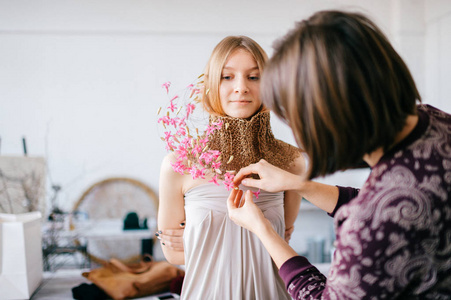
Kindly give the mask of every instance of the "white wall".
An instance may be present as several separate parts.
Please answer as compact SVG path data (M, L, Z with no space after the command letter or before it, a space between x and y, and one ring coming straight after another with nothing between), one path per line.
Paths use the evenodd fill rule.
M170 80L176 88L183 88L200 74L214 45L226 35L243 34L253 37L271 54L271 43L286 32L297 21L320 9L340 8L358 10L369 14L384 30L410 66L426 101L451 112L451 105L447 97L450 91L451 35L450 1L429 0L379 1L366 0L268 1L200 1L88 0L72 1L50 0L42 1L0 0L0 117L1 155L22 155L21 137L27 137L29 155L47 156L50 181L62 185L60 205L69 210L83 191L96 181L113 176L128 176L139 179L158 191L159 163L165 154L164 145L159 140L156 124L156 111L167 99L161 88L161 83ZM274 133L282 139L293 143L291 131L274 119Z
M425 91L424 95L427 101L448 112L451 112L451 101L450 97L451 93L451 1L445 0L436 0L432 1L426 1L427 4L424 11L425 19L425 48L426 54L424 62L425 66L425 75L427 79L425 83Z

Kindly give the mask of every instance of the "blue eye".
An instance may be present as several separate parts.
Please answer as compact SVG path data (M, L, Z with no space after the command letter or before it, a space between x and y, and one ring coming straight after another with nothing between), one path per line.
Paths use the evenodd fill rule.
M253 81L257 81L261 78L258 76L250 76L249 79Z
M230 80L231 78L231 76L222 76L222 79L225 80Z

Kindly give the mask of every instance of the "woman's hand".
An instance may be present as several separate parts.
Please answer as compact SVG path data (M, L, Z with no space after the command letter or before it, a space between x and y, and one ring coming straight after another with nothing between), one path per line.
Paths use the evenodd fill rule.
M273 165L262 159L258 163L252 164L241 169L234 178L234 184L237 186L242 183L244 186L258 188L270 192L279 192L289 190L299 190L303 181L300 176L281 169ZM248 175L257 174L260 179L248 178Z
M250 190L247 191L243 200L243 191L237 189L233 189L228 198L227 203L229 218L238 225L243 227L255 233L259 238L273 259L277 267L280 268L282 264L292 257L298 255L278 234L274 229L269 221L264 217L263 213L253 201L253 196Z
M294 225L290 227L285 229L284 239L288 244L290 240L293 232L294 232Z
M266 222L270 222L264 217L262 210L253 202L253 195L250 190L246 191L244 198L243 195L243 191L238 189L232 189L227 201L227 205L229 217L233 222L242 227L257 234L260 227L264 226Z
M184 229L185 225L185 221L183 221L180 225L180 229L162 229L155 233L155 236L159 239L162 246L170 249L174 251L179 251L183 252L184 251L183 240Z
M263 225L267 220L260 209L253 201L253 197L251 192L249 189L246 193L243 200L243 191L233 189L228 199L227 203L229 218L238 225L255 233L258 230L257 225ZM294 230L294 226L290 226L292 227L286 229L284 237L285 241L288 243Z

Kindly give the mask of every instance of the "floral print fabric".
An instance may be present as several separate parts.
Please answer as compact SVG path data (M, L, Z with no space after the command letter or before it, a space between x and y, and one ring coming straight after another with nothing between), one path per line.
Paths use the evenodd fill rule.
M385 154L372 170L371 174L360 191L349 188L340 188L340 198L333 214L336 233L336 250L327 279L303 257L294 257L283 264L280 273L292 297L298 299L451 299L451 116L437 109L427 105L418 106L419 122L410 135L398 145Z

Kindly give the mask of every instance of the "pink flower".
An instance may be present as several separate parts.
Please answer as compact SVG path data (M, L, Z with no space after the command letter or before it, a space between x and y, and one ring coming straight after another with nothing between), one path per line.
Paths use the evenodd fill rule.
M170 106L169 104L168 109L170 109L173 113L177 108L177 107L173 102L173 98L170 102Z
M186 148L190 147L192 138L188 136L184 138L180 143L182 145L183 145L184 148Z
M216 130L222 129L221 128L223 124L223 121L221 120L216 121L218 122L213 123L214 126Z
M169 118L169 120L168 120L171 125L175 127L177 126L177 121L178 123L179 118Z
M228 172L227 171L224 175L225 179L228 180L233 180L234 176L234 175Z
M174 149L173 141L171 139L169 142L168 140L165 147L167 151L173 151Z
M183 175L185 170L186 169L184 165L183 165L181 160L179 160L175 163L171 163L171 165L174 171L179 173Z
M224 180L224 184L226 187L228 191L229 191L234 188L233 180L234 176L234 175L227 172L224 175L225 179Z
M186 121L185 123L186 118L180 118L178 121L178 125L184 127L186 127Z
M224 184L227 190L229 191L234 188L234 186L233 182L228 181L224 181Z
M186 105L186 117L188 118L189 115L192 114L195 108L195 105L191 103L190 103Z
M223 126L223 122L219 120L208 125L203 135L199 135L199 130L195 128L196 132L192 133L195 137L188 134L191 130L187 126L187 120L193 113L200 98L198 94L205 92L204 87L199 83L191 84L186 87L190 92L187 102L182 103L174 101L180 97L177 95L170 100L170 104L166 107L165 115L158 118L158 123L164 125L165 131L162 139L165 143L166 150L174 152L177 157L177 161L171 164L174 171L181 174L190 174L193 179L205 178L208 169L213 171L212 178L208 181L220 186L219 180L224 176L223 182L227 190L234 188L233 179L235 175L226 172L221 175L214 172L214 170L220 170L221 162L217 160L221 155L220 151L208 149L209 135ZM162 85L168 95L171 84L169 81ZM184 108L186 114L178 114ZM260 191L253 193L258 198Z
M165 136L165 138L163 138L167 141L165 142L169 142L169 141L172 137L172 135L170 131L166 131L168 132L164 132Z
M171 84L172 83L168 81L168 82L162 84L162 87L165 88L167 93L169 92L169 88Z
M217 121L219 122L212 123L212 124L207 126L206 133L207 137L209 135L216 130L222 129L221 128L223 124L223 121L221 120Z
M211 164L211 168L214 169L219 169L221 165L221 162L217 161L219 162L212 162Z
M179 127L179 128L176 133L176 135L178 135L182 136L186 135L186 131L185 127Z
M214 175L216 176L212 176L214 177L210 180L208 181L213 183L215 184L218 185L220 184L217 182L218 178L217 179L217 174Z
M209 140L208 137L203 138L205 139L199 139L199 144L203 146L201 147L205 147Z
M255 192L252 192L255 196L257 200L259 197L260 192L261 194L260 188L259 190Z
M187 159L188 150L187 150L185 146L179 144L178 149L177 148L176 152L178 156L178 159L181 160Z
M209 150L215 160L220 156L221 152L217 150Z
M157 122L160 123L160 121L164 123L162 124L169 125L170 119L168 116L164 116L160 118L159 118Z
M200 145L195 144L191 152L192 152L193 155L200 154L202 153L202 147L201 149Z
M206 129L206 133L207 137L209 135L216 130L215 126L213 125L210 126L209 124Z
M205 179L205 168L199 169L195 166L194 166L190 168L190 174L191 174L193 179L195 179L200 178Z
M206 164L208 164L212 161L213 157L213 155L209 152L211 151L207 151L205 152L204 152L200 155L199 160L202 159L203 159Z

